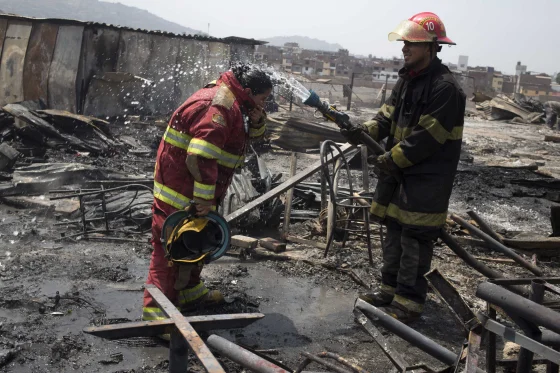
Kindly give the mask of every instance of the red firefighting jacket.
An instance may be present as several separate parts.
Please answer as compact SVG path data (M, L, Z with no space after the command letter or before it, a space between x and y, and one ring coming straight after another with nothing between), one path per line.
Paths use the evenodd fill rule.
M187 207L193 198L203 199L215 207L226 192L236 167L243 166L245 150L249 139L262 136L265 131L263 120L259 128L250 128L246 114L256 103L247 95L231 71L221 74L219 81L196 92L174 113L159 146L154 175L154 209L159 210L168 215L179 209ZM198 168L198 175L192 175L186 164L187 155L195 155Z

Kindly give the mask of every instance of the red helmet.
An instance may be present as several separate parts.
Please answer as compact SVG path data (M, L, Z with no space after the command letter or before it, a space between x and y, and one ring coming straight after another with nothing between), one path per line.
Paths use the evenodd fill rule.
M444 24L436 14L429 12L423 12L417 14L406 20L401 22L394 31L389 34L389 41L429 42L436 42L440 44L447 44L456 45L453 41L446 36L446 32Z

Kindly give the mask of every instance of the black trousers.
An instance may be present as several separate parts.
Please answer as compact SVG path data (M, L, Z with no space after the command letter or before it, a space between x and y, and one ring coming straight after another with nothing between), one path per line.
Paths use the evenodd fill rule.
M428 286L424 275L430 270L433 254L434 241L439 237L440 228L411 228L405 227L390 219L387 224L387 236L383 250L382 282L385 288L390 287L395 289L395 299L403 298L414 303L411 308L417 305L420 310L426 299Z

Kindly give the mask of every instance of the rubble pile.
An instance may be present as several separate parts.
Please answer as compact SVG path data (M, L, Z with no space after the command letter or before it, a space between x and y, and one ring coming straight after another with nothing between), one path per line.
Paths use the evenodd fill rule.
M518 94L511 98L504 94L499 94L494 98L483 95L476 95L473 100L476 104L477 115L484 119L495 121L511 121L511 123L539 124L544 123L544 108L541 102Z
M375 222L364 223L363 212L367 210L377 177L365 161L368 154L348 145L341 145L340 166L333 167L332 155L319 151L319 144L327 139L343 142L336 129L313 117L313 113L282 113L270 117L270 132L266 141L249 148L245 168L237 172L220 210L235 232L229 254L205 269L206 283L226 294L226 304L218 309L195 309L185 319L194 324L219 315L223 321L234 317L238 327L200 338L215 351L225 342L231 343L217 359L227 371L242 372L249 362L232 360L238 348L286 370L309 365L309 369L350 369L357 372L403 370L412 366L429 371L441 371L457 363L465 337L471 341L459 364L472 370L484 366L482 357L477 363L469 352L484 356L495 354L497 367L514 367L532 345L523 343L511 357L500 358L501 349L512 350L503 342L523 331L510 315L518 309L488 296L486 286L497 285L505 298L521 302L516 293L528 298L534 278L546 278L546 295L541 304L553 313L560 308L556 287L560 255L559 220L556 210L558 184L553 172L560 159L560 150L554 142L545 142L528 126L515 126L504 123L475 121L466 123L464 147L445 231L434 250L433 270L426 276L431 288L425 314L412 328L400 328L362 302L355 303L357 294L378 287L384 229ZM108 341L81 333L96 333L95 328L126 328L140 319L141 297L151 250L149 246L154 158L166 118L127 117L125 121L110 121L46 109L39 101L7 105L0 114L0 196L3 215L0 230L0 367L8 372L45 368L49 372L117 369L122 372L167 372L170 366L168 350L160 348L163 342L151 336ZM491 105L490 116L504 110L528 121L540 108L530 100L518 101L498 97L481 103ZM483 327L495 333L496 344L476 344ZM204 364L191 354L189 363L193 371L204 371ZM372 117L373 112L350 113L355 121ZM528 320L553 332L552 325L523 316ZM239 324L239 320L258 319L254 324ZM553 360L554 352L539 350ZM503 326L511 334L494 332ZM421 338L427 343L419 343L410 336Z

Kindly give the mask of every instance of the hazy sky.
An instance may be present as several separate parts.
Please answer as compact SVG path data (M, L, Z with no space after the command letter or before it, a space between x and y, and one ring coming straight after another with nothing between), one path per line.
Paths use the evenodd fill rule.
M386 35L401 21L418 12L429 11L436 13L443 19L449 37L458 44L452 47L445 46L440 56L444 61L456 63L459 55L468 55L470 66L492 66L506 73L514 73L517 60L527 65L529 71L552 73L560 71L560 21L560 0L396 0L356 0L336 1L282 0L278 1L254 0L227 1L221 0L200 1L184 0L106 0L145 9L164 18L191 28L206 31L210 22L210 34L216 37L237 36L257 39L275 36L302 35L341 44L353 54L373 55L383 57L400 56L401 43L389 43Z

